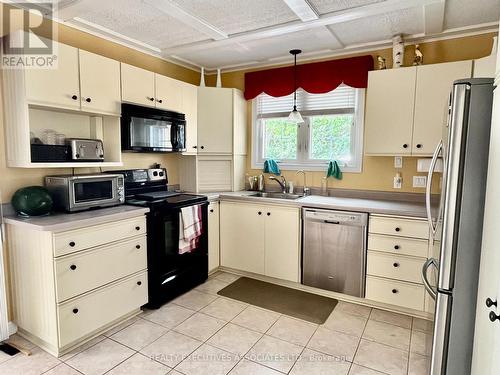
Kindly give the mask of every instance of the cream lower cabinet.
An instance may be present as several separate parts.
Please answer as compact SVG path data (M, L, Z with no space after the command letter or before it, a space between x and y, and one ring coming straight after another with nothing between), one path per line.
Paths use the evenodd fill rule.
M426 293L421 276L422 267L429 255L429 228L426 220L391 216L385 216L371 215L369 224L366 290L366 298L372 300L417 310L429 312L429 301L426 301Z
M219 243L220 239L219 212L219 201L209 202L208 213L208 271L210 272L218 268L220 264L220 247Z
M60 232L44 231L13 224L7 224L7 233L14 317L20 334L55 356L60 356L64 354L131 316L140 312L140 307L148 302L146 222L145 217L141 212L140 216L98 225Z
M222 201L220 204L221 266L296 282L299 281L300 240L300 213L299 208L279 206L266 206L258 204L230 202Z

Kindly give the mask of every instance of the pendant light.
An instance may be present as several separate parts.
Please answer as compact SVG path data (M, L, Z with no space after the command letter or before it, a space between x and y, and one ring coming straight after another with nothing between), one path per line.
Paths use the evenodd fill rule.
M299 49L293 49L288 52L294 56L294 102L293 109L290 113L288 119L290 121L299 124L299 123L303 123L304 121L299 111L297 111L296 104L297 79L296 68L297 70L297 55L303 52Z

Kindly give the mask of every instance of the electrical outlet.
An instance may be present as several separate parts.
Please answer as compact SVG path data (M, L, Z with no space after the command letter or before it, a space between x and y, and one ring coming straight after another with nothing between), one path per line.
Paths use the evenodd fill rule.
M402 184L403 180L400 173L397 173L395 177L394 176L393 184L393 188L396 189L400 189L402 188Z
M413 187L416 188L425 188L427 183L427 176L413 176Z
M401 156L395 156L394 159L394 168L398 168L398 169L403 167L403 157Z

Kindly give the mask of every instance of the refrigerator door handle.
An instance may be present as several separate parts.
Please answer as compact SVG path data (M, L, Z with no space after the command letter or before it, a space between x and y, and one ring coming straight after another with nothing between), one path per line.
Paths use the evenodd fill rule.
M427 217L429 228L433 238L436 232L437 223L436 226L432 217L431 204L431 197L432 179L435 168L440 154L443 148L443 143L444 142L440 141L434 152L430 165L428 173L426 188L426 205Z
M432 287L428 279L427 272L429 267L432 265L438 269L439 269L438 262L434 258L430 258L423 264L422 271L422 278L424 286L427 292L429 293L433 300L436 300L437 293Z

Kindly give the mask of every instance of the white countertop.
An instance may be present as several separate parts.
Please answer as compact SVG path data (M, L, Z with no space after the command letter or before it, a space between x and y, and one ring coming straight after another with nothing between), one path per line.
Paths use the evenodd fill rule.
M149 208L140 207L125 205L118 206L74 213L56 213L46 216L25 218L17 215L6 215L4 220L6 224L23 226L33 230L60 232L62 231L78 229L84 227L126 219L146 214L149 210Z
M425 204L420 202L410 202L391 200L351 198L313 195L294 200L270 198L254 197L251 195L257 193L250 191L241 191L238 192L203 193L208 197L209 201L217 200L236 201L243 201L285 205L299 207L307 207L342 210L360 212L367 212L373 214L381 214L405 216L423 218L427 217L426 212Z

